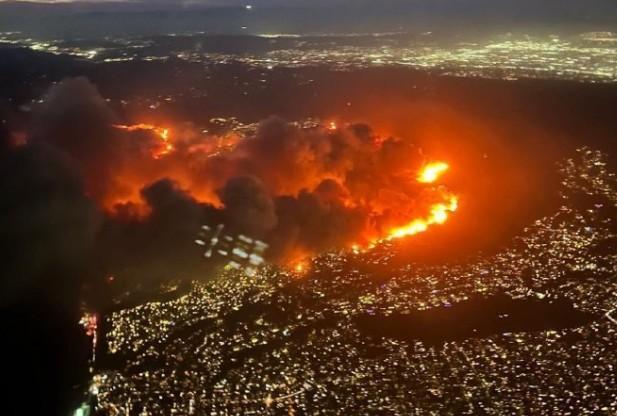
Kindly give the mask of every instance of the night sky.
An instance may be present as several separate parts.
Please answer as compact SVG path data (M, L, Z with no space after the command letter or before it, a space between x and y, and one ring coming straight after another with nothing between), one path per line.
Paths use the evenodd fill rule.
M221 34L293 33L297 34L360 33L401 31L408 32L443 31L464 35L468 32L484 31L492 34L509 32L550 32L615 30L617 26L617 2L610 0L548 0L539 2L535 0L387 0L377 2L368 0L196 0L186 1L164 0L133 1L89 0L77 2L9 2L0 0L0 31L18 31L34 35L59 37L74 36L152 35L176 32L204 31Z

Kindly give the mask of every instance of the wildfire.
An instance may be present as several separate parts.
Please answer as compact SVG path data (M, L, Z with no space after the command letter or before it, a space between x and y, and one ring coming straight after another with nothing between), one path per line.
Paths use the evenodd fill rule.
M389 241L407 237L422 233L428 230L430 226L444 224L448 219L450 214L457 211L459 200L457 196L450 194L446 194L444 202L434 204L430 207L428 216L424 218L418 218L401 227L390 230L387 237L382 240ZM449 165L444 162L431 162L423 167L418 174L417 181L420 183L435 183L441 176L445 172L449 169Z
M141 124L129 125L114 125L113 127L118 129L123 130L130 132L141 131L150 131L157 135L160 139L162 143L162 147L153 151L153 156L156 160L170 153L174 150L174 146L170 141L171 137L171 133L170 129L156 126L151 124L139 123Z
M455 212L458 208L458 198L452 194L446 203L438 203L431 206L430 213L426 218L416 219L412 221L408 224L402 227L391 230L386 240L389 241L415 235L427 231L431 225L444 224L449 217L449 214Z
M441 176L444 173L449 169L449 165L444 162L432 162L423 167L419 173L417 178L418 182L423 183L433 183L437 181Z
M201 166L210 162L210 156L228 153L230 157L221 157L213 160L232 176L243 170L243 160L250 157L259 162L263 159L269 163L255 163L256 174L266 185L273 187L274 195L297 194L301 189L314 189L326 179L330 179L342 190L330 191L323 186L323 195L315 191L315 198L330 198L339 209L357 212L360 204L370 193L362 187L348 187L346 175L348 167L358 165L363 159L356 160L355 152L347 152L351 163L343 164L344 168L330 170L318 162L323 158L328 158L327 149L333 146L304 146L313 138L302 130L285 139L294 145L287 150L290 159L307 156L294 150L307 148L306 152L312 152L308 165L302 175L281 175L275 170L286 171L288 166L267 159L267 155L261 154L262 146L248 146L262 139L258 136L245 142L239 134L207 137L207 139L190 141L188 146L175 147L173 142L180 143L169 128L143 123L130 125L119 124L112 127L128 132L149 132L137 138L150 146L153 159L160 159L173 152L177 157L165 159L165 163L145 164L147 172L131 171L123 176L123 189L104 203L112 212L118 204L131 204L131 212L140 217L146 218L149 212L142 200L140 192L143 186L164 177L171 178L200 202L206 202L218 208L225 209L215 190L222 185L214 178L211 185L196 189L194 174L187 166ZM426 161L416 172L407 170L412 163L404 163L381 167L381 158L375 158L375 165L383 171L385 177L403 178L406 184L411 179L413 186L404 189L388 188L378 194L379 200L367 202L367 213L380 217L380 221L369 221L350 238L351 244L343 242L351 253L360 254L375 247L379 243L405 238L426 232L433 226L445 224L458 208L459 200L458 196L446 190L439 182L451 166L446 162L438 160ZM298 245L299 255L290 256L285 253L285 263L291 273L299 277L306 275L310 268L309 257L315 253ZM416 157L417 151L412 152L399 141L376 134L371 143L363 143L367 150L382 152L384 144L390 140L410 157ZM322 141L334 140L339 135L355 134L342 128L336 120L328 120L323 125L324 130L312 134L323 134ZM417 197L412 206L407 206L405 201L412 197ZM374 183L367 178L366 188ZM182 163L186 158L196 163ZM406 195L409 189L417 195ZM210 171L200 168L197 173ZM337 131L337 136L327 131ZM363 155L368 152L356 152Z
M293 270L296 274L301 275L305 274L310 266L306 260L296 262L293 266Z

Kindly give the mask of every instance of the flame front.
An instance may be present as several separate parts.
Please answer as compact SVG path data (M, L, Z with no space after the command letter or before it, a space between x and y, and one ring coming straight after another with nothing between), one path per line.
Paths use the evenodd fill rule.
M421 183L433 183L437 181L441 176L444 173L449 169L449 165L444 162L432 162L423 167L421 171L419 172L417 180Z
M260 180L271 194L275 209L281 195L293 199L294 204L283 207L291 222L303 227L306 206L320 210L319 214L330 218L333 229L347 214L361 220L349 227L345 238L330 238L334 242L317 249L295 242L285 249L280 259L297 276L305 275L310 269L308 260L319 250L349 247L352 252L359 254L381 243L413 236L427 231L434 226L445 224L458 208L459 198L439 183L451 166L444 161L434 160L416 165L417 149L402 140L375 135L369 140L358 140L356 132L332 120L323 125L324 129L297 129L288 124L283 137L282 157L271 158L269 152L270 145L259 131L245 140L239 135L201 136L179 129L174 135L170 129L152 124L112 125L117 130L136 133L132 138L140 142L133 163L119 166L116 191L100 199L110 213L130 214L146 220L150 212L142 193L143 187L167 177L198 201L219 209L227 209L218 192L232 178L250 173ZM294 160L302 160L300 172L295 172ZM343 157L331 152L344 145ZM398 150L395 158L390 154L392 147ZM416 171L408 171L410 166L420 166ZM374 176L366 173L374 168Z
M447 202L435 204L431 206L429 215L425 218L415 219L403 227L392 229L385 240L389 241L415 235L427 231L430 225L443 224L449 219L449 214L455 212L458 208L458 196L450 195Z
M153 158L158 159L170 153L174 150L174 145L170 142L171 134L170 129L157 126L149 124L141 123L140 124L130 125L113 125L113 127L118 129L123 130L130 132L141 131L150 131L157 135L162 142L162 146L158 149L154 150L152 154Z
M419 234L428 230L431 225L440 225L446 223L450 214L457 211L459 200L457 196L448 193L444 195L444 202L436 203L430 206L429 213L426 217L414 219L405 225L401 227L391 229L387 236L380 241L389 241L403 238ZM432 162L425 165L418 174L417 181L424 184L433 184L449 169L449 165L444 162Z

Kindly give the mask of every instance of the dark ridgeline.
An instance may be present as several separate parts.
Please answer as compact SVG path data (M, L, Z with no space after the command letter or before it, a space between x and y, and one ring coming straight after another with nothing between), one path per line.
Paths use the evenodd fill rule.
M460 341L470 338L485 338L506 333L513 333L555 330L580 327L597 319L595 315L574 309L571 301L563 299L514 299L504 294L487 297L476 296L453 305L405 314L394 313L388 316L370 314L356 318L356 322L364 335L376 338L391 338L410 342L421 341L430 345L436 345L451 341Z

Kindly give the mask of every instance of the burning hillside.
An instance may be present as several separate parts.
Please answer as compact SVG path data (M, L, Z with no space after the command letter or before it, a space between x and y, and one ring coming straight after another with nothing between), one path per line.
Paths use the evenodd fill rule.
M369 125L331 123L309 128L274 117L262 121L255 132L246 136L221 136L206 134L195 128L141 123L124 125L86 79L72 79L53 87L37 114L36 127L28 141L30 146L49 145L59 150L76 169L83 185L85 196L96 202L106 216L100 238L116 253L114 260L135 252L161 261L182 247L181 242L190 242L199 224L216 221L225 224L230 231L254 236L270 243L269 259L286 262L293 261L327 250L373 245L380 241L403 238L427 231L431 226L445 223L458 206L458 197L446 188L442 180L450 167L444 161L428 161L412 140L376 135Z
M279 258L294 259L328 249L348 247L354 242L368 247L384 240L399 239L427 231L430 226L444 224L458 206L458 197L439 184L441 177L450 167L444 162L425 163L418 149L401 139L376 137L366 125L352 125L334 128L330 125L304 129L279 119L273 118L263 122L255 135L242 138L233 146L225 148L202 146L210 141L219 141L219 137L205 136L192 143L183 142L184 138L173 136L169 129L146 124L113 126L128 133L137 132L152 134L160 139L162 146L150 153L153 161L132 164L124 173L126 178L141 178L145 164L153 182L164 179L174 181L177 190L219 211L228 227L240 233L248 233L274 242ZM137 198L118 199L107 205L112 216L127 212L148 213L147 198L134 192ZM132 182L140 190L149 185L148 181Z

